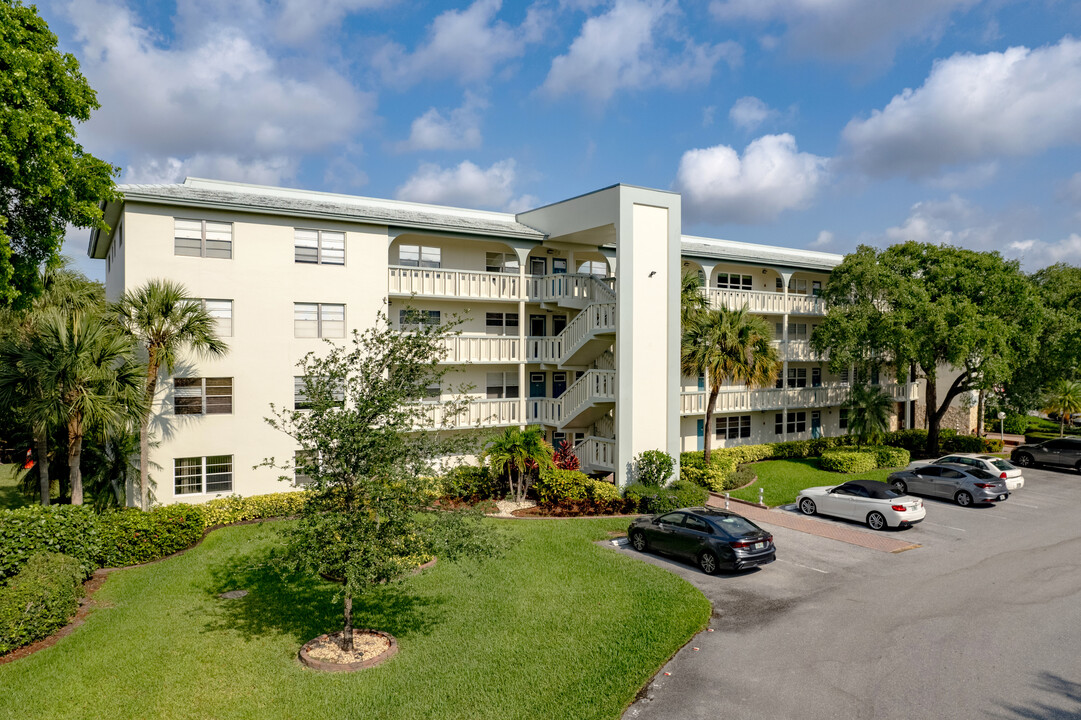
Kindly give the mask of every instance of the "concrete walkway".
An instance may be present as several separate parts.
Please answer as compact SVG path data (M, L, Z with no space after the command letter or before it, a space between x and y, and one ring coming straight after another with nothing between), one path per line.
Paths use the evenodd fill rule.
M769 509L757 505L731 499L730 509L757 523L778 526L867 548L892 553L896 553L920 547L920 545L896 537L893 531L871 532L800 514L794 511L781 508ZM724 497L711 493L707 506L724 508Z

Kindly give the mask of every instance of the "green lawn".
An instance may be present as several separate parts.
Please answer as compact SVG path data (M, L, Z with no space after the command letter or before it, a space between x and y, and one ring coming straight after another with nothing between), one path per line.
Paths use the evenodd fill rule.
M884 481L894 469L878 469L866 473L849 475L821 470L818 466L819 458L765 461L749 466L759 478L756 483L731 493L731 497L757 502L759 487L764 488L764 502L769 506L777 506L793 503L801 490L809 487L840 484L852 479L867 479Z
M20 493L18 487L20 478L23 473L19 464L0 464L0 509L11 509L31 504L30 500Z
M396 586L380 588L367 600L354 603L355 624L389 631L399 639L401 653L380 667L355 673L322 674L300 666L295 655L303 642L340 626L341 603L332 585L307 577L280 578L263 564L284 523L239 526L212 532L198 549L159 564L114 573L95 597L100 605L83 626L52 648L0 668L0 718L443 718L618 718L639 689L670 656L709 620L710 605L700 592L670 573L591 544L609 531L626 529L627 520L501 521L501 526L522 539L504 558L477 565L441 564ZM222 601L216 594L241 587L251 593L241 600Z

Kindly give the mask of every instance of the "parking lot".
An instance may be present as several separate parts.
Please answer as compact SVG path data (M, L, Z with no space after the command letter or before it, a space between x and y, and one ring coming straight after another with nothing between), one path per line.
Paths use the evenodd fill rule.
M926 497L927 519L912 529L888 533L920 546L895 555L761 522L776 538L778 561L745 574L706 576L690 565L626 548L618 550L674 571L701 589L715 606L710 632L702 632L674 657L626 714L626 718L987 718L1081 718L1081 477L1075 471L1025 470L1026 485L1002 504L966 508ZM840 520L816 518L816 522L860 527Z

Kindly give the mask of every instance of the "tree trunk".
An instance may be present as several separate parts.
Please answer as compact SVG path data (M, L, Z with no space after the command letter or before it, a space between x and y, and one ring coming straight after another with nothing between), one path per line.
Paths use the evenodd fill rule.
M977 427L977 436L982 438L985 434L985 422L984 424L986 391L985 389L980 389L978 393L977 412L978 410Z
M69 481L71 492L71 505L79 505L83 504L83 492L81 474L81 453L83 438L83 432L81 418L75 417L70 420L68 425L69 447L68 451Z
M927 382L925 393L925 416L928 430L926 451L932 456L939 455L939 416L937 412L937 379L934 373L929 373L926 378Z
M145 511L150 509L149 474L149 430L150 418L153 411L153 403L156 393L156 386L159 368L155 352L148 348L147 393L147 410L140 423L140 506Z
M713 385L710 389L710 394L708 398L706 408L703 444L704 452L703 457L705 465L708 467L710 461L712 445L712 422L715 405L719 392L719 385Z
M39 480L41 503L44 506L50 506L50 469L48 455L48 437L46 432L43 430L35 433L35 443L38 456L37 467L39 471Z
M341 647L344 652L349 652L353 651L353 637L352 614L352 597L350 592L346 589L344 599L344 617L345 623L344 627Z
M1065 414L1063 411L1060 415L1060 438L1064 436L1064 430Z

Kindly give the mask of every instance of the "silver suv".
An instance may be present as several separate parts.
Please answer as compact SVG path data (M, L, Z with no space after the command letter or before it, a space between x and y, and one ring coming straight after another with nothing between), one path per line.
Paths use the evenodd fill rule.
M1072 467L1081 473L1081 438L1059 438L1036 444L1021 445L1011 452L1011 461L1022 467L1029 467L1039 464L1045 464Z

